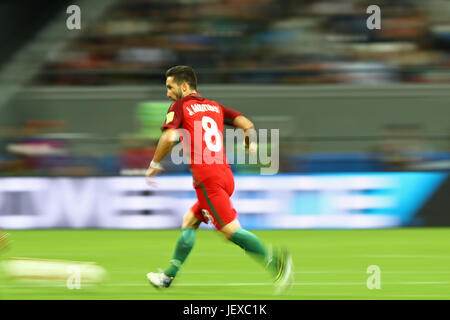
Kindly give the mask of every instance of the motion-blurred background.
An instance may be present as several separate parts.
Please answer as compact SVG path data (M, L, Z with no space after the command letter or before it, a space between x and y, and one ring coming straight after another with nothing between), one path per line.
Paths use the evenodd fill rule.
M235 165L236 191L233 199L244 225L249 228L356 228L439 225L450 225L449 185L450 151L450 2L446 0L409 1L319 0L179 0L56 1L49 2L17 0L0 3L0 172L0 228L65 227L170 228L179 226L181 216L195 200L187 165L174 165L168 160L158 190L148 189L142 176L131 177L146 168L152 157L169 102L165 94L165 70L171 66L183 64L192 66L198 72L199 92L204 96L241 111L254 121L257 128L280 129L280 175L259 176L260 165ZM368 30L366 8L374 3L381 8L381 30ZM68 30L66 20L73 14L66 12L67 7L76 4L81 10L81 30Z

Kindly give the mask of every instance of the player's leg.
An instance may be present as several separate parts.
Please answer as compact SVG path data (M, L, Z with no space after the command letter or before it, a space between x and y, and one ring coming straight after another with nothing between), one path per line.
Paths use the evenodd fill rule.
M247 230L242 228L237 218L220 229L220 231L224 234L226 238L240 247L244 250L251 256L266 267L270 269L271 272L275 274L279 270L277 263L277 257L274 257L274 254L271 248L267 248L259 238L253 233Z
M292 259L287 249L277 250L273 250L271 246L268 250L259 238L254 234L247 230L243 229L240 225L239 221L236 219L220 229L224 236L229 240L241 247L247 253L265 266L271 272L276 289L275 294L281 294L286 293L292 286L294 279L294 269Z
M199 203L197 202L184 216L183 218L181 234L176 244L172 259L168 268L164 271L160 270L159 272L151 272L147 274L147 278L151 284L157 288L165 288L169 287L177 273L189 254L195 242L195 231L199 226L202 221L197 217L199 209Z
M242 228L238 220L236 211L233 207L229 197L232 190L226 190L219 185L213 183L209 185L199 184L199 188L196 188L198 198L202 209L208 209L202 211L203 215L207 215L207 219L212 221L217 230L221 231L227 239L238 245L257 260L272 269L274 270L275 260L271 258L271 250L267 250L259 238L252 233Z
M272 250L272 247L266 248L262 241L256 235L249 231L242 228L237 218L237 214L231 203L230 198L231 192L222 188L218 188L214 186L208 187L202 186L202 190L208 209L213 214L210 215L216 228L224 234L226 238L241 247L247 253L266 267L271 274L276 287L276 294L284 293L289 290L293 282L294 273L292 259L289 253L286 249L278 250ZM204 198L199 197L199 200ZM202 205L204 206L204 200Z
M181 266L184 262L188 256L194 245L195 241L195 232L199 226L202 221L198 219L192 211L196 209L190 209L185 215L183 219L182 225L181 234L176 244L172 259L168 268L163 272L167 275L171 277L175 277Z
M222 183L214 181L204 184L200 182L196 188L197 195L201 208L206 210L201 211L204 217L213 222L214 226L226 236L226 238L239 246L265 266L271 273L277 288L276 293L282 293L288 290L293 282L293 266L291 257L287 250L277 250L267 249L259 238L249 231L242 228L238 220L236 211L233 207L230 198L233 191L232 177L230 173L231 178L226 179Z
M227 170L223 177L222 190L217 200L215 201L217 206L220 206L220 214L225 216L224 220L229 222L219 230L226 236L224 237L241 247L248 253L262 263L272 269L272 265L274 264L272 257L272 250L266 248L260 239L252 233L242 228L237 218L237 214L231 202L230 198L234 191L235 184L234 183L234 178L231 170Z

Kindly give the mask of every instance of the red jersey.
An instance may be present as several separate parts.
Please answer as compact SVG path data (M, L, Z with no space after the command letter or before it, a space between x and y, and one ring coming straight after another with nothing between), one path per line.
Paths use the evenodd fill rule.
M184 129L180 136L182 137L184 153L193 172L218 166L224 166L229 167L224 150L223 141L223 132L224 124L233 126L233 120L242 113L237 111L230 109L214 101L209 100L202 97L196 92L174 102L170 107L166 116L166 123L161 127L162 131L168 128L177 129Z

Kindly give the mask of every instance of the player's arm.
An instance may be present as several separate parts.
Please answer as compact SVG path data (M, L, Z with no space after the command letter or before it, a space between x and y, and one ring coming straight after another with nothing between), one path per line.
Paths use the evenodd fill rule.
M249 152L252 153L256 152L257 147L256 138L256 133L253 123L240 112L236 110L231 109L221 105L224 113L224 123L242 129L244 132L244 147L249 148Z
M155 152L154 156L146 172L146 177L148 182L150 183L149 178L159 172L163 169L160 163L170 151L176 142L177 138L177 134L176 129L168 128L163 131L163 132L158 142Z
M249 152L252 153L256 152L257 147L256 138L256 132L254 129L254 124L247 118L241 114L234 118L233 122L233 126L234 126L243 130L245 135L244 138L244 143L246 148L249 148Z
M253 123L240 112L239 111L228 108L222 105L220 105L223 111L224 115L224 124L233 126L241 129L245 131L254 128L254 127Z
M243 130L246 131L250 129L254 129L254 125L253 124L249 119L242 115L238 115L233 121L233 126L234 126Z
M255 127L251 121L240 112L223 106L222 107L224 115L224 123L243 130L244 132L244 145L251 154L255 153L258 146L256 138L256 134Z
M146 177L147 181L150 185L154 184L148 179L159 172L163 169L160 163L164 158L170 151L176 142L178 138L177 129L181 127L182 123L182 107L181 103L174 102L169 109L167 114L165 124L161 128L163 132L158 142L156 150L153 158L146 172Z
M156 150L152 161L156 163L160 163L170 151L176 142L177 140L177 133L175 129L167 128L169 129L164 130L158 142Z

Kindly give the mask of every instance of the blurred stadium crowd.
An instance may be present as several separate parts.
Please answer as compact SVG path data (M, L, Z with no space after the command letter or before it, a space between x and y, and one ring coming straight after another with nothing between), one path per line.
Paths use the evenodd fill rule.
M66 43L62 50L49 53L42 68L31 81L30 86L64 86L153 85L163 86L165 69L178 64L191 65L196 69L202 84L276 84L379 83L403 82L414 83L450 83L450 0L377 0L376 4L381 6L382 30L369 30L366 26L367 8L374 1L360 0L118 0L113 2L99 20L83 28L76 40ZM120 133L110 138L88 137L82 134L68 134L67 124L61 116L61 121L26 119L20 125L0 127L0 175L115 175L139 169L144 170L152 158L156 142L156 136L120 138ZM365 153L313 154L300 143L282 139L280 147L280 172L375 171L398 170L435 170L443 167L419 166L426 160L446 162L445 169L450 168L450 142L440 154L429 149L430 145L423 138L423 129L420 123L388 124L391 119L386 119L386 125L379 139L372 141L373 148ZM169 173L188 173L188 166L173 166L169 161L166 165ZM257 166L244 165L233 168L239 172L259 172ZM163 114L158 116L152 115L152 121L158 124L165 118Z
M450 2L445 0L416 1L412 0L375 1L381 7L382 26L381 30L369 30L365 23L370 15L365 11L374 1L362 0L119 0L112 5L98 22L88 27L77 40L69 44L65 49L47 58L47 64L34 80L34 84L71 85L145 84L161 82L161 73L171 66L181 64L195 66L204 83L303 83L450 82Z
M127 175L143 175L156 149L157 139L150 139L137 135L121 135L111 138L97 138L90 135L64 133L64 129L66 125L64 121L28 121L23 126L0 129L0 176L104 176ZM421 126L417 124L392 124L385 127L381 136L371 142L371 148L365 152L353 152L325 153L309 152L309 143L287 139L280 141L279 173L317 172L371 172L402 171L445 171L450 169L450 145L444 150L435 150L423 135ZM248 174L259 174L261 166L273 167L272 162L265 166L258 157L258 164L250 164L247 155L245 164L233 163L233 171ZM179 165L173 164L169 155L163 162L167 174L186 174L190 171L186 164ZM271 147L268 143L267 148L270 156ZM235 162L237 152L235 147L234 156Z

